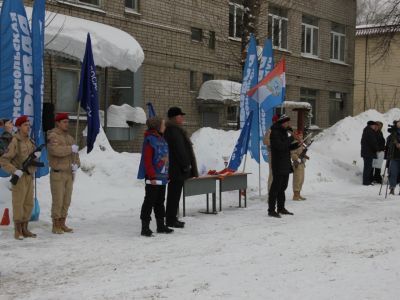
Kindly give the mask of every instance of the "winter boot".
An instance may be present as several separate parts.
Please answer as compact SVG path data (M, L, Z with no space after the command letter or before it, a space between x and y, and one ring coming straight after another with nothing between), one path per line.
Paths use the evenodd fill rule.
M73 233L73 229L68 227L65 223L66 223L66 218L60 218L59 220L60 224L60 228L61 228L63 232L72 233Z
M22 231L21 223L19 223L15 222L14 225L14 229L15 231L14 235L15 239L19 240L23 240L23 236Z
M64 233L60 226L60 221L59 221L60 219L53 218L53 224L52 233L57 234L62 234Z
M280 214L274 211L269 211L268 214L268 216L277 218L281 218Z
M164 220L163 218L159 218L161 219L156 219L157 225L157 233L164 233L168 234L173 232L175 230L171 229L165 225Z
M28 222L24 222L22 223L21 224L22 228L20 229L22 229L22 233L24 238L28 237L32 238L36 238L37 236L37 235L33 233L28 230Z
M300 200L305 200L308 198L303 197L300 193L299 191L299 196Z
M142 225L141 234L142 236L151 237L153 232L151 230L149 227L149 225L150 221L146 221L142 220Z
M389 193L390 195L394 195L395 194L394 189L395 188L390 188L390 192Z
M280 214L289 215L295 215L293 213L289 211L285 208L278 210L279 215Z
M298 191L294 191L293 199L294 201L298 201L301 200L300 196L300 192Z

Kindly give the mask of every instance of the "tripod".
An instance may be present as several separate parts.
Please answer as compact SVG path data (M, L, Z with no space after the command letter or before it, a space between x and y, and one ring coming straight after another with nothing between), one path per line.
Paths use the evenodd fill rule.
M392 143L393 135L390 137L388 150L387 157L387 162L385 163L385 167L383 175L383 177L381 185L379 192L379 195L381 195L383 183L386 174L386 170L388 170L388 175L386 184L385 199L387 199L388 189L389 186L390 170L391 161L392 153L394 150L394 144Z

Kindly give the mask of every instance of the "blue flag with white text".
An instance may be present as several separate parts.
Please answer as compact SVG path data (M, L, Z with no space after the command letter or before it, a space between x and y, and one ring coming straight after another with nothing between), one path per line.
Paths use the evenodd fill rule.
M146 103L146 105L148 109L148 118L151 118L156 116L156 114L153 106L151 102L147 102L149 103Z
M264 46L261 60L259 70L258 80L261 81L274 67L273 49L272 44L272 39L266 39ZM260 141L262 141L265 134L269 129L272 125L273 109L270 109L266 111L260 107ZM261 153L264 161L269 162L267 146L260 142L261 148Z
M99 134L100 129L99 108L97 87L96 68L94 62L91 43L90 34L88 33L85 53L82 65L78 97L78 102L80 102L80 106L86 111L87 115L87 153L90 153L92 151L98 132Z
M46 143L42 126L43 103L44 81L44 47L45 15L45 0L35 0L34 3L32 17L32 33L33 65L33 91L34 113L33 128L32 135L35 141L36 145L40 145ZM43 148L40 159L46 166L37 169L36 173L36 177L39 178L48 174L49 172L49 168L47 156L47 149Z
M252 120L249 144L249 150L252 158L254 158L259 164L260 160L260 153L259 146L260 148L259 134L259 106L257 102L253 99L247 95L247 92L258 83L258 60L256 46L256 40L253 34L251 34L248 49L245 65L243 72L243 78L241 90L240 109L240 124L242 128L249 115L252 110L253 112L253 116Z
M28 21L22 0L4 0L0 17L0 117L14 120L22 115L28 115L32 125L34 116L33 89L32 47L32 40Z
M241 163L244 154L247 153L250 136L251 127L253 116L253 111L251 111L243 127L242 127L240 135L236 144L229 163L228 168L229 169L235 171L237 171Z

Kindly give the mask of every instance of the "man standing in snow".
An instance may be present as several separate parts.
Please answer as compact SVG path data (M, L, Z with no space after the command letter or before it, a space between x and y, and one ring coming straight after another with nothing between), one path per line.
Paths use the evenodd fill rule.
M271 158L271 154L270 139L271 129L268 129L264 136L263 141L264 145L266 145L268 153L269 163L269 167L268 180L267 182L268 186L268 190L270 190L272 182L272 173ZM275 114L272 118L272 122L274 125L279 118L279 114Z
M373 121L368 121L366 126L363 131L361 142L361 156L364 160L363 179L363 185L367 186L372 184L373 174L373 169L372 165L373 159L377 158L377 151L379 150L376 131L377 129L377 123Z
M166 129L164 135L169 147L169 175L170 181L168 186L166 212L166 223L167 227L184 228L184 222L178 221L177 216L179 207L179 203L183 186L185 180L192 177L198 177L198 173L196 160L191 141L186 131L182 128L185 113L178 107L170 107L167 114L169 120L166 124Z
M379 121L376 121L377 125L377 131L376 131L378 147L377 157L378 158L373 160L373 181L379 184L382 184L382 180L381 169L384 158L384 153L386 141L383 135L382 131L383 123Z
M288 185L289 174L293 172L290 155L290 151L295 149L299 146L297 142L295 142L293 137L289 137L288 130L290 129L289 124L290 118L284 114L279 117L277 122L271 127L270 143L271 147L272 169L273 178L270 190L269 189L268 211L268 215L272 217L281 218L280 214L293 215L293 213L289 212L285 207L285 191ZM277 211L275 211L276 205L277 207Z
M75 174L80 165L79 154L78 152L79 148L75 143L74 138L68 134L69 126L69 117L67 113L57 113L55 119L56 128L55 128L48 132L48 158L51 169L50 176L50 183L52 198L52 204L51 215L53 222L52 232L55 234L62 234L65 232L73 232L73 229L66 226L66 220L71 200L73 186L73 182Z
M387 158L389 162L389 172L390 194L394 195L395 191L395 187L399 180L400 172L400 121L394 121L392 126L388 131L392 134L388 137L386 146L388 153Z

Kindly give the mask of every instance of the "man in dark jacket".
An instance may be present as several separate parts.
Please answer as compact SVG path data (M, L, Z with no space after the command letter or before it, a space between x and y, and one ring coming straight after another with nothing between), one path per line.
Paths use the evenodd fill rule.
M385 141L386 143L384 136L382 132L383 123L379 121L376 121L377 125L377 131L376 131L378 147L378 151L377 156L379 157L375 160L373 162L374 169L373 170L373 181L379 184L381 184L382 183L381 166L383 162L383 155L385 148Z
M371 185L373 176L372 175L373 170L372 163L374 158L377 158L378 144L376 130L377 130L377 126L376 122L372 121L368 121L367 126L364 128L361 141L361 156L364 160L363 179L363 185Z
M389 162L388 168L389 172L389 176L390 192L389 194L394 195L395 191L395 187L398 182L399 184L400 170L400 121L395 120L392 127L389 129L390 135L387 139L387 158Z
M295 149L299 146L297 142L295 142L293 137L289 137L288 130L290 129L289 124L290 119L287 115L283 114L271 128L270 140L271 154L271 161L273 177L271 187L269 191L268 210L268 216L280 218L280 214L294 215L285 208L285 191L288 185L289 174L293 172L290 155L290 151ZM274 210L277 205L277 211Z
M182 127L185 113L178 107L171 107L168 111L168 118L169 120L166 124L166 129L164 135L169 147L169 175L170 181L168 185L166 213L166 223L167 227L184 228L184 222L178 221L177 216L179 207L179 203L183 186L185 180L192 177L198 177L198 173L196 160L192 145L187 133Z

